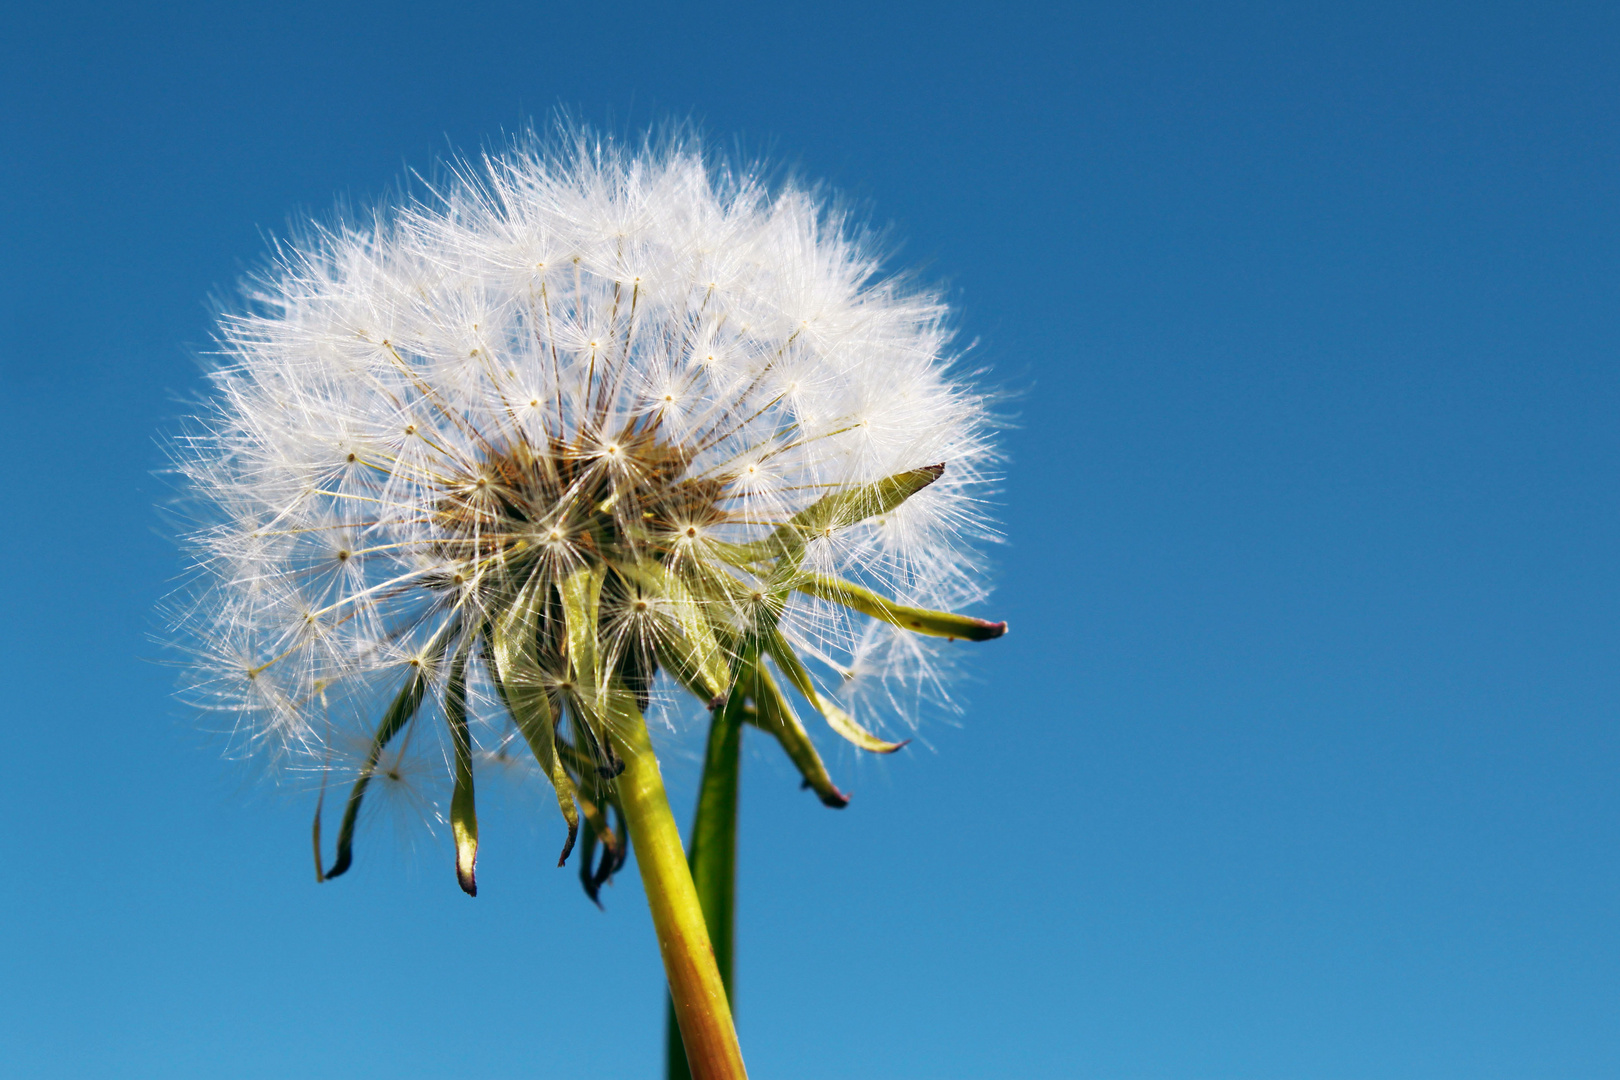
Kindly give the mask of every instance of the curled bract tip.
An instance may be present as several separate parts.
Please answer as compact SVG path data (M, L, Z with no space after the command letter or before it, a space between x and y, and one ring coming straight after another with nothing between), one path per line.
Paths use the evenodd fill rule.
M834 786L828 781L820 787L807 778L801 782L801 790L810 790L815 787L819 799L825 806L835 809L843 809L850 803L849 794L842 791Z
M568 833L561 851L557 865L560 868L565 866L574 847L578 833L577 819L568 823Z

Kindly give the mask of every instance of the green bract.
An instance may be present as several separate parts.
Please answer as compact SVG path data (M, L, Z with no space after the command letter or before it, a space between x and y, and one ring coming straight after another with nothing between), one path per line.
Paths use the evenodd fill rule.
M495 690L542 772L552 782L569 831L558 865L567 860L583 815L586 826L582 879L591 898L626 858L625 830L608 825L609 811L623 821L612 781L622 767L612 749L616 724L646 708L653 681L661 668L714 712L720 731L748 723L773 736L823 803L834 808L847 804L770 669L773 665L834 731L862 749L887 754L905 745L877 738L821 693L777 623L786 598L795 589L918 633L975 640L999 637L1006 625L899 605L860 586L802 569L806 544L895 509L942 474L940 465L900 472L879 482L826 494L757 543L697 543L695 520L720 521L724 484L674 484L668 497L651 497L636 488L667 482L680 452L630 431L617 440L633 481L592 486L581 498L576 455L554 444L552 457L510 453L498 457L480 480L462 481L441 508L449 551L474 554L461 582L441 583L457 612L424 650L380 722L345 808L334 863L319 876L333 878L351 867L355 821L381 752L415 720L438 667L448 662L441 707L454 757L450 820L461 887L474 895L478 829L475 809L473 748L467 725L468 665L473 654L483 657ZM573 530L589 539L579 566L560 566L530 535L553 527L542 509L546 500L582 502L593 509ZM628 522L615 506L644 507Z

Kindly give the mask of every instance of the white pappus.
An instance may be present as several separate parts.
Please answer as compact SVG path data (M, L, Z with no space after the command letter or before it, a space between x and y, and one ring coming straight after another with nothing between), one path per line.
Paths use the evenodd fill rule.
M614 718L689 691L713 709L734 703L778 738L827 803L839 800L797 716L807 708L866 750L895 749L880 733L911 728L924 704L950 704L941 680L945 639L996 637L1005 625L948 614L985 597L980 549L991 533L982 502L995 454L983 394L955 369L945 306L935 292L882 272L872 240L814 190L710 157L685 133L630 146L574 128L455 166L422 193L341 225L306 225L250 283L244 306L219 318L210 394L172 453L199 525L189 538L196 578L170 607L189 660L184 696L227 717L243 748L352 782L335 874L347 867L355 813L367 783L425 757L455 790L449 811L469 892L477 826L466 837L474 773L520 748L555 787L564 816L609 837Z

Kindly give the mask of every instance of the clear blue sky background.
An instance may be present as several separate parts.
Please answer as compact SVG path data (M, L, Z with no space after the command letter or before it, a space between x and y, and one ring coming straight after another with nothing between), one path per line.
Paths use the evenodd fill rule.
M151 611L182 563L153 506L166 497L155 438L197 390L210 293L226 293L292 213L372 198L451 148L475 149L559 105L623 127L684 115L864 199L961 306L963 331L1018 400L995 615L1012 621L1010 637L978 649L964 722L883 763L833 756L856 801L840 814L820 808L772 753L750 752L744 778L737 1007L755 1077L1620 1077L1620 364L1620 20L1614 5L1536 4L719 5L282 4L12 5L0 19L0 311L5 807L0 846L0 1074L35 1077L654 1077L662 1065L661 973L636 880L622 877L599 914L550 862L561 828L540 798L490 812L476 902L456 890L443 847L398 856L384 827L345 880L318 887L308 856L309 801L258 788L174 706ZM676 751L680 815L689 815L692 770Z

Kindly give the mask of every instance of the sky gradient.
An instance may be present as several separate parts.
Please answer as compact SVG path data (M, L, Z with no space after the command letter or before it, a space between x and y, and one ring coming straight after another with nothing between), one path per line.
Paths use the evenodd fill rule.
M744 745L736 1007L745 1056L755 1077L1620 1077L1620 568L1620 200L1620 14L1610 5L728 5L326 4L55 5L0 13L0 435L13 493L3 529L6 788L12 823L0 843L0 1073L33 1077L659 1076L662 974L635 875L621 876L598 913L552 860L562 829L545 791L488 808L476 901L456 889L446 842L397 843L380 818L353 873L318 887L309 862L310 797L263 786L175 705L155 607L184 566L158 505L169 498L159 440L198 394L212 308L294 216L372 200L452 151L475 151L558 109L625 132L671 117L694 119L716 144L768 155L854 199L958 309L961 339L1008 397L997 592L985 611L1013 632L972 652L960 726L933 723L917 746L878 762L821 740L850 808L822 809L773 749ZM678 819L689 819L701 730L666 747Z

